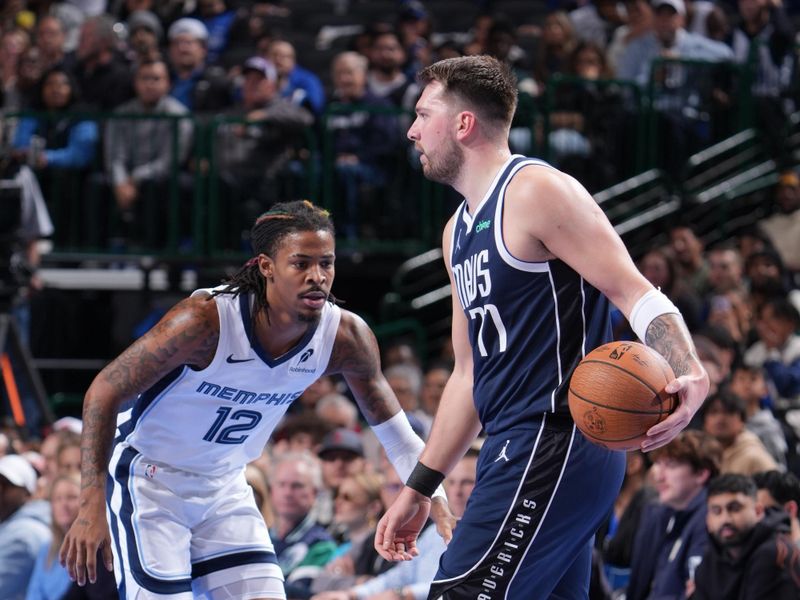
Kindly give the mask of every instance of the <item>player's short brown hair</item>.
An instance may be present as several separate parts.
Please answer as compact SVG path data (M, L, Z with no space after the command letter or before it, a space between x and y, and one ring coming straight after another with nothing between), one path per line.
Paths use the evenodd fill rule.
M416 77L422 86L435 81L439 82L447 93L455 96L477 112L479 116L498 125L509 126L517 108L517 78L506 64L490 56L481 55L451 58L439 61L421 70Z

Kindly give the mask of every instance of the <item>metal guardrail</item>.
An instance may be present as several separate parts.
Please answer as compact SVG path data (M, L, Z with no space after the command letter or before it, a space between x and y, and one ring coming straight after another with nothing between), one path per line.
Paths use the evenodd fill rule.
M757 56L757 43L753 43L748 60L742 64L729 61L713 61L683 58L659 57L652 62L645 100L648 120L646 137L648 141L644 148L647 167L663 165L667 158L658 152L665 150L664 134L675 128L675 121L668 121L670 126L659 126L659 121L667 114L680 121L687 137L695 137L694 142L703 145L711 144L753 126L753 110L752 82ZM671 147L667 151L674 154L678 149ZM698 148L690 148L688 154L694 152Z
M145 239L127 240L131 251L144 251L167 255L187 254L205 251L204 229L195 227L182 232L182 224L192 223L186 212L190 210L195 216L203 214L199 183L200 171L196 169L187 170L180 159L179 130L186 122L195 146L184 151L195 158L199 152L196 135L202 124L192 115L150 114L111 112L62 112L22 111L2 115L4 132L10 123L33 120L35 125L34 135L43 135L52 127L69 129L75 124L90 121L98 124L100 133L96 142L91 163L84 167L55 167L35 168L56 228L54 236L57 251L74 251L115 252L121 249L116 241L123 238L122 226L127 217L115 207L112 178L101 151L109 151L103 138L109 122L122 123L130 121L165 123L169 126L169 163L166 176L156 176L142 185L133 212L145 212L145 221L138 226ZM142 150L131 145L135 140L122 140L122 145L128 143L127 151L133 153ZM192 178L191 189L185 189L181 179L184 175ZM191 246L187 247L182 237L191 238Z
M438 243L439 230L444 223L441 207L442 186L425 179L414 155L412 146L405 137L405 132L415 116L409 111L383 106L335 103L328 106L321 120L322 175L321 202L333 215L339 233L343 234L338 243L340 248L373 252L396 251L413 256ZM395 144L385 138L381 140L383 156L374 156L363 167L372 173L362 178L360 184L362 191L357 205L348 205L347 186L353 185L353 162L340 164L337 154L337 138L341 130L338 122L349 117L359 120L383 119L381 126L387 131L395 129L397 137ZM366 148L361 154L368 155L378 151ZM384 182L370 181L376 177Z
M146 199L157 206L146 217L145 233L157 236L146 243L121 247L115 242L120 236L121 214L116 210L107 170L101 156L99 139L91 166L79 169L37 170L56 227L55 251L117 252L121 251L153 253L163 257L188 256L240 256L249 252L246 240L237 240L229 228L240 199L221 186L220 162L217 148L220 129L231 126L270 127L269 121L251 121L242 116L222 115L203 121L194 116L72 112L60 114L27 111L1 115L5 131L15 120L26 118L48 123L54 120L78 122L89 120L99 124L101 131L110 121L168 121L172 129L172 152L168 175L160 193L157 189ZM398 127L398 145L390 166L391 176L384 186L380 186L372 199L381 203L372 214L390 230L374 232L374 238L340 244L346 251L390 251L413 255L438 243L440 230L445 218L441 205L443 187L425 179L419 169L412 165L403 131ZM284 182L293 184L291 189L282 189L282 199L308 198L332 210L335 221L343 222L342 210L337 205L334 146L324 125L331 116L355 111L380 112L400 118L409 117L408 112L393 108L345 107L332 105L322 118L323 128L306 127L295 143ZM193 131L193 143L186 163L179 160L177 143L179 124L190 121ZM256 209L259 213L269 207L265 204ZM166 230L162 237L159 233L159 226Z

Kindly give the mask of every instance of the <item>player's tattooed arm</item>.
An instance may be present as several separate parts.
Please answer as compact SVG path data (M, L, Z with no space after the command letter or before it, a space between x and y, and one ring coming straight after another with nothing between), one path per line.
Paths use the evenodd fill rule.
M197 296L180 302L149 332L133 344L96 376L84 399L83 426L81 441L81 490L78 515L66 534L59 553L59 559L71 578L81 586L96 581L98 549L107 570L113 569L110 534L106 519L105 492L106 472L120 403L147 389L169 372L183 364L207 366L213 358L219 333L219 324L215 302L206 301L207 297Z
M709 378L702 364L699 360L690 335L680 315L674 314L664 314L657 317L649 324L645 336L646 344L661 354L671 366L676 378L667 384L664 389L667 393L676 394L679 400L677 408L664 420L650 428L646 439L642 442L641 449L648 452L667 444L685 428L702 405L708 393L709 387Z
M342 311L342 317L327 372L331 374L338 373L343 375L366 419L372 425L385 421L400 412L400 405L381 372L379 348L374 334L363 320L348 311Z
M689 374L692 369L692 364L700 364L694 349L690 335L680 315L670 313L657 316L648 326L645 337L646 344L661 354L671 366L676 377Z
M215 303L202 297L192 297L184 300L171 309L153 329L136 341L99 373L87 392L84 404L82 442L82 487L105 488L105 475L119 403L146 390L175 368L183 364L190 364L199 368L207 366L213 358L219 334L219 322Z

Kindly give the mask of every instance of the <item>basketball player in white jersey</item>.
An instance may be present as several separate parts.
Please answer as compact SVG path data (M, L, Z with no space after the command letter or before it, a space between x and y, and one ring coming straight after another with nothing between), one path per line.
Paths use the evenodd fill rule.
M82 444L82 485L79 515L64 541L59 558L79 585L96 580L98 547L108 570L114 569L121 598L234 599L285 598L282 575L264 522L245 480L244 466L258 456L291 402L321 375L342 374L398 472L409 474L424 443L414 434L381 372L377 343L370 329L361 319L331 302L335 255L333 225L327 214L306 201L278 204L258 218L251 232L255 255L226 285L210 290L199 290L175 306L158 324L100 372L88 390L84 401ZM434 517L441 533L448 540L454 520L442 499ZM117 414L121 403L134 400L132 407Z
M624 473L624 455L593 445L578 432L567 408L568 379L584 354L610 340L609 300L625 314L640 339L666 357L676 376L665 389L680 396L677 411L650 429L641 449L647 451L666 444L687 425L704 400L709 383L678 310L637 271L624 246L595 201L578 182L541 161L511 154L508 144L509 127L516 108L516 81L506 66L489 56L472 56L439 61L419 73L424 87L408 137L416 144L425 177L453 186L465 199L444 230L443 247L452 288L455 368L446 386L425 450L402 492L378 525L375 548L387 559L409 559L416 553L415 540L431 506L429 497L483 427L488 435L479 459L477 483L431 587L429 598L498 600L583 599L588 595L592 537L612 506Z

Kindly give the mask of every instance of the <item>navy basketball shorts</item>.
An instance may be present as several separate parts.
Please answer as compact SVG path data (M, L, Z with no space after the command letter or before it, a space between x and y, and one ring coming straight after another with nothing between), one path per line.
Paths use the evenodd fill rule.
M516 428L488 437L478 459L476 484L467 504L464 516L457 524L453 538L441 558L438 572L431 586L429 599L457 600L462 599L490 600L587 599L594 533L608 516L622 483L625 467L624 452L605 450L588 442L568 418L547 415L534 427Z

